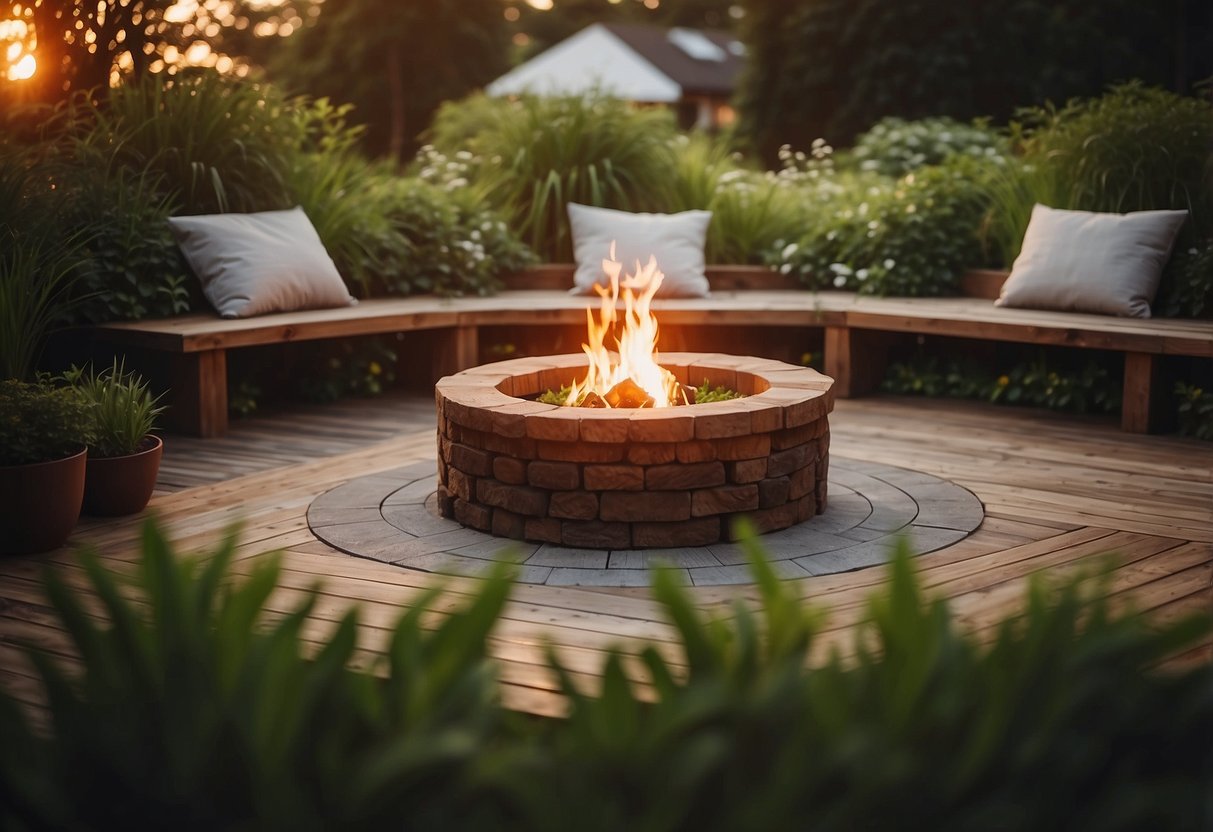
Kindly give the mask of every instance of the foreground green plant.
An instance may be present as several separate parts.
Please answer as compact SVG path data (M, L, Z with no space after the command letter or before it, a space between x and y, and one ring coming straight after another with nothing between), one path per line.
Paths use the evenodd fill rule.
M752 560L756 599L734 602L726 617L706 619L672 574L657 573L653 593L672 625L665 641L609 652L599 671L571 667L571 653L552 647L547 660L571 708L565 720L521 720L501 711L485 644L511 587L499 571L461 606L438 600L437 590L414 597L370 672L360 670L358 613L334 611L318 590L276 589L281 573L277 557L264 558L238 579L233 568L234 533L204 559L181 559L149 522L137 573L128 581L108 573L94 554L82 556L88 604L54 571L46 577L47 594L82 663L70 676L46 653L31 654L48 696L50 732L35 732L13 700L0 695L0 822L7 828L365 829L670 830L725 830L894 828L908 816L932 829L1201 829L1211 820L1207 786L1213 767L1213 666L1158 671L1156 664L1210 634L1209 616L1147 627L1138 617L1110 614L1104 585L1074 578L1056 587L1035 581L1019 614L976 635L959 628L944 602L926 599L904 547L893 554L888 583L870 600L851 653L820 655L823 616L776 576L755 541L744 544Z
M161 396L153 396L148 383L138 375L126 372L124 360L115 358L111 366L99 372L91 367L84 369L74 367L64 374L64 380L89 404L93 423L93 439L90 445L90 454L102 458L130 455L140 450L142 444L155 428L157 419L165 408L157 404Z
M244 579L234 575L235 529L205 559L178 557L154 522L143 531L140 567L129 581L107 571L96 554L81 554L81 565L105 619L99 621L59 574L47 572L46 592L82 660L82 675L66 674L54 659L36 652L31 657L45 686L52 719L50 740L30 731L9 699L0 697L0 816L6 828L92 828L260 829L384 828L405 818L425 829L447 821L467 829L494 818L495 802L480 787L495 778L490 742L500 728L493 675L485 659L485 637L499 615L510 585L500 574L465 608L423 627L438 593L426 592L395 626L382 658L369 672L353 670L360 622L356 610L335 615L319 635L310 623L319 612L317 591L306 591L284 605L269 602L282 574L278 556L261 560ZM138 605L125 597L137 588Z

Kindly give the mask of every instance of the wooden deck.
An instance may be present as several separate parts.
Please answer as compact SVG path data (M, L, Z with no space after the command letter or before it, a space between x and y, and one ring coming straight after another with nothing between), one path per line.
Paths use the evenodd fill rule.
M1060 575L1090 566L1105 552L1120 555L1110 588L1116 598L1159 620L1213 606L1213 444L1124 434L1109 422L977 405L890 398L840 401L832 418L832 454L915 469L952 480L974 491L986 505L987 519L970 539L918 559L929 591L946 596L965 624L980 634L1017 610L1026 577L1037 570ZM319 640L350 602L363 605L364 656L373 658L391 623L434 577L344 555L318 542L308 531L304 511L315 496L347 480L434 456L433 407L429 397L413 396L309 408L237 422L227 440L168 438L159 491L151 504L183 551L209 548L227 525L242 519L242 565L272 549L286 550L284 584L273 600L274 609L286 609L302 590L320 581L324 595L308 635ZM536 713L559 713L562 706L542 665L544 642L555 643L568 663L592 683L606 646L640 638L670 646L672 634L644 589L596 589L519 586L494 637L493 652L501 663L506 704ZM33 642L70 659L63 634L42 599L39 577L43 564L54 563L75 584L83 577L66 549L51 554L0 560L0 682L30 704L39 702L40 692L16 644ZM867 594L884 578L881 569L799 580L795 588L806 600L830 608L829 641L846 646ZM72 543L94 545L117 569L134 560L141 518L113 521L83 520ZM704 608L719 608L739 595L738 587L690 589ZM450 604L477 587L473 579L448 579ZM1213 655L1208 643L1184 658L1206 659Z

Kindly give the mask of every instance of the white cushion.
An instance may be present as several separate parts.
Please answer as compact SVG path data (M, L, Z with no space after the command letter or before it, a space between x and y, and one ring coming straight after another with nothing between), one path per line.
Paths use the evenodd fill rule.
M346 306L355 303L310 221L300 206L290 210L175 217L168 219L184 255L201 282L204 295L223 318L245 318L267 313Z
M1129 317L1147 317L1175 239L1188 213L1181 210L1161 210L1116 214L1054 209L1038 204L1033 209L1020 254L1002 288L997 306L1097 313Z
M568 208L576 265L573 294L589 294L596 283L607 283L602 264L614 241L617 261L622 264L625 275L635 272L638 264L645 265L651 256L656 258L657 267L665 275L657 297L703 297L709 295L709 284L705 274L705 243L711 212L697 210L671 214L632 213L569 203Z

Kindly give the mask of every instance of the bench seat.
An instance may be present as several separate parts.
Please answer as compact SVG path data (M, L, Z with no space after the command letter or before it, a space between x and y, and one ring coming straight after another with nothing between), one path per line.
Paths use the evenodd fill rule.
M809 292L795 289L741 288L714 291L709 298L660 300L653 302L660 321L668 326L778 326L823 328L825 333L825 372L835 378L835 393L845 398L873 391L883 377L892 333L908 333L1117 351L1125 353L1125 384L1122 428L1143 433L1151 428L1151 402L1160 395L1158 357L1177 355L1213 359L1213 321L1182 319L1128 319L1097 315L995 308L988 298L879 298L843 292ZM103 341L175 355L174 404L178 429L204 436L222 435L227 426L226 353L228 349L311 340L429 330L438 338L434 351L435 371L443 374L474 366L479 360L479 328L487 326L579 325L584 322L588 298L549 288L510 289L489 297L446 298L426 297L371 299L350 307L279 314L233 320L200 314L157 320L111 323L93 328L92 334Z

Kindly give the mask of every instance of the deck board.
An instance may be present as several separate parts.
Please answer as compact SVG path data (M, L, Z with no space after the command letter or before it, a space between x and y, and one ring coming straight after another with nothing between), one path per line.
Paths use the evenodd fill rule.
M999 621L1018 612L1026 582L1037 571L1059 577L1092 568L1110 551L1120 558L1107 589L1116 601L1162 621L1199 609L1213 609L1213 445L1180 439L1123 434L1104 420L960 403L882 397L839 402L831 421L833 455L921 470L970 488L987 506L987 520L972 537L916 560L929 593L947 597L961 622L984 640L992 638ZM206 550L233 522L242 521L237 570L246 573L267 550L284 549L282 585L270 601L273 612L281 615L317 582L323 589L306 638L316 642L352 604L362 607L361 662L377 657L396 617L438 579L449 588L428 620L436 621L474 593L480 582L469 578L441 578L344 555L317 541L307 528L305 510L314 496L354 478L434 457L433 406L427 396L396 396L278 412L234 424L229 437L211 441L168 436L162 473L152 505L181 551ZM503 702L522 710L553 715L563 708L543 663L543 645L551 642L586 686L595 685L604 651L619 643L631 654L646 640L678 663L674 634L645 589L518 586L491 641L491 653L502 666ZM85 575L67 550L0 561L0 684L26 703L39 702L41 688L15 646L34 643L72 662L67 638L41 596L42 569L51 564L69 585L83 586ZM884 581L880 569L794 581L799 596L830 611L821 649L849 649L854 626L865 614L867 596ZM82 520L72 543L93 546L114 569L129 570L137 551L140 519ZM754 588L688 588L701 608L723 614L734 599L756 601ZM1208 660L1211 644L1192 649L1184 660Z

